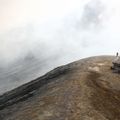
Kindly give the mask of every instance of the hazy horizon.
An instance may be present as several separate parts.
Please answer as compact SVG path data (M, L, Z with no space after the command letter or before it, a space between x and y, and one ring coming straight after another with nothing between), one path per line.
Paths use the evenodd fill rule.
M33 78L38 77L39 74L48 72L49 70L61 65L66 64L79 59L86 57L98 55L113 55L117 52L119 52L120 34L119 35L120 27L120 2L113 0L19 0L21 1L15 0L0 0L0 60L1 74L4 73L3 77L4 79L1 78L1 86L6 76L5 73L10 73L10 75L13 75L10 68L8 72L2 72L7 70L9 66L16 65L17 60L19 65L24 63L19 62L28 56L28 55L33 56L34 64L28 69L33 69L32 67L34 66L34 70L38 62L40 65L37 72ZM20 70L22 69L20 65L18 69ZM22 83L20 80L17 84ZM9 82L13 83L7 78ZM4 68L5 70L1 69Z

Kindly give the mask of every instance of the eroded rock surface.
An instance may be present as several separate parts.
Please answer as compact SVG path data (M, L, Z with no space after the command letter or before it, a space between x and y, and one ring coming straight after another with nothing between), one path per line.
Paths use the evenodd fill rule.
M5 94L0 97L0 120L120 120L120 74L111 73L113 72L110 69L111 63L114 57L110 56L101 56L97 57L94 57L83 59L67 65L59 67L48 73L46 75L35 80L16 89Z

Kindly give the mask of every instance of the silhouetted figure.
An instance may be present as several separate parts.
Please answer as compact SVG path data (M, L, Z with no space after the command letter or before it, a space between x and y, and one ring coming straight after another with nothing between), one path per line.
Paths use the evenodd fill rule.
M114 71L112 72L119 73L120 73L120 59L118 51L116 54L116 57L112 63L113 63L113 66L110 68Z
M117 51L116 56L117 58L119 54L119 53Z

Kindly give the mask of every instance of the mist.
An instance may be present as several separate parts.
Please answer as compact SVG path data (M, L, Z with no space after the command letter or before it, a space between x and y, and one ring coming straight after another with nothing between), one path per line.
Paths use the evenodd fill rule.
M120 22L119 24L120 16L119 14L120 10L120 2L112 0L111 1L107 0L59 0L61 1L49 0L42 1L36 0L22 0L21 1L14 0L10 3L6 0L7 1L0 0L1 6L0 18L1 16L0 31L0 65L1 71L0 73L2 77L0 78L1 88L0 88L3 92L18 86L42 75L56 67L81 59L81 58L98 55L112 55L119 51L119 43L120 35L119 33L120 29Z

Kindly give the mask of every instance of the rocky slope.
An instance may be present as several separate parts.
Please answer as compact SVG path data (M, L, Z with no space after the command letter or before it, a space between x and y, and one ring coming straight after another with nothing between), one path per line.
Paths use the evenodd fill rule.
M113 73L110 69L111 63L114 57L110 56L100 56L98 57L94 57L83 59L67 65L59 67L41 77L15 89L0 96L0 120L120 120L120 75Z

